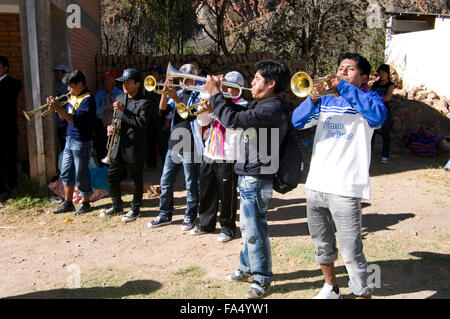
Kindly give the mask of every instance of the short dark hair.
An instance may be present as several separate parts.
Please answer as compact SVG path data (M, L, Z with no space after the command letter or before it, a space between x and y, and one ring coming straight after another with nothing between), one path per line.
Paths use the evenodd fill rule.
M80 82L82 82L85 87L86 85L86 78L83 72L79 70L75 70L71 72L66 74L64 77L63 82L64 83L68 85L70 83L76 84Z
M3 66L4 67L8 67L9 69L9 60L4 56L0 56L0 62Z
M274 93L280 93L285 90L289 83L290 83L291 73L288 67L283 63L278 61L272 60L263 60L255 63L255 70L260 72L261 76L265 79L265 83L268 83L269 81L274 80L276 84L274 89Z
M370 76L371 70L371 66L369 62L366 58L359 54L357 53L343 52L339 55L337 64L339 68L339 66L344 59L350 59L356 62L358 67L361 71L361 75L366 75Z

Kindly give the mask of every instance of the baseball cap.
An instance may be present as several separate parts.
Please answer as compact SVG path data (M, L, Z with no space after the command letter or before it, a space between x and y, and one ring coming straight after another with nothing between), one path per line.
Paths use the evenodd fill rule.
M108 71L106 72L100 76L100 78L102 81L105 80L106 77L110 77L114 79L117 79L118 77L117 73L116 73L113 71Z
M380 70L385 72L389 74L390 73L390 69L389 65L385 64L382 64L382 66L381 64L377 70L377 72L380 71Z
M241 86L244 86L244 78L242 74L240 72L236 71L230 71L232 72L228 72L225 76L225 81L230 82L237 84Z
M131 68L127 69L126 68L123 72L122 77L116 79L116 81L121 82L123 82L129 79L133 79L137 82L141 82L141 77L140 73L136 70Z
M155 71L159 73L160 75L164 73L164 72L161 66L159 65L155 65L157 64L153 65L152 65L150 69L150 71Z
M179 70L181 72L190 74L197 75L197 71L194 65L190 64L185 64L181 66Z
M61 70L65 72L65 73L69 73L73 70L72 69L65 65L61 64L62 65L58 65L54 67L54 70Z

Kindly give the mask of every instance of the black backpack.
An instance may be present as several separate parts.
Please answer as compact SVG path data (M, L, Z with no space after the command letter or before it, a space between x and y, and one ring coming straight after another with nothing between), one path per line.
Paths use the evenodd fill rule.
M274 175L273 188L278 193L284 194L296 188L302 175L304 164L302 154L295 137L294 130L289 126L287 132L280 147L280 156L278 172Z

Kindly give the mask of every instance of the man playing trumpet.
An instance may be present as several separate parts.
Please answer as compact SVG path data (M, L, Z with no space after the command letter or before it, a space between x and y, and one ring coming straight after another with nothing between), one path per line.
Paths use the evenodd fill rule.
M144 98L141 92L141 83L142 81L140 73L134 69L126 69L123 73L122 77L115 81L122 82L123 94L118 96L113 104L114 109L117 116L117 121L120 121L120 125L109 125L107 128L108 135L117 134L117 142L112 145L113 149L109 150L111 163L107 175L112 201L112 207L104 212L100 213L100 217L105 217L123 213L123 202L121 198L121 191L120 184L124 169L127 169L129 175L133 182L133 198L131 204L131 208L122 219L123 222L130 222L136 220L140 215L140 208L142 204L143 190L143 177L146 149L146 131L148 123L150 120L150 101Z
M68 89L71 96L67 102L67 112L54 97L48 97L49 108L57 112L60 118L68 123L66 130L66 141L63 156L61 172L60 176L64 186L65 201L62 205L51 211L56 214L74 211L74 215L90 212L89 196L93 193L90 180L89 162L92 149L94 124L96 115L96 107L95 100L86 86L86 79L84 73L76 69L74 72L68 73L64 79L68 86ZM74 188L76 184L80 192L82 199L80 206L75 210L72 200Z
M181 90L177 92L173 86L165 86L164 89L170 98L168 102L167 95L163 93L160 103L160 108L161 116L165 116L170 108L174 112L171 123L171 135L169 139L168 149L164 163L163 172L161 178L161 191L159 209L159 215L152 221L147 224L148 228L153 228L171 224L174 203L173 202L173 190L178 170L182 166L184 171L187 193L186 199L187 205L182 224L181 229L185 231L192 229L197 215L197 209L199 198L198 179L199 169L199 165L194 158L200 158L203 151L203 145L200 128L199 124L195 121L196 117L191 115L189 112L186 118L180 116L177 111L177 105L182 103L188 107L196 104L200 101L199 92ZM184 73L196 75L197 71L192 64L184 64L179 70ZM194 84L195 80L191 79L186 79L184 84L188 86ZM180 150L180 145L184 145Z
M304 129L317 125L310 168L306 184L307 215L309 231L315 248L314 257L320 265L326 283L315 299L337 299L341 296L337 285L334 264L338 254L335 235L336 230L340 243L341 253L350 279L349 285L354 295L367 298L371 296L372 289L368 284L367 262L363 253L361 229L361 198L369 199L370 195L369 170L371 154L370 142L374 129L382 124L386 117L386 108L381 98L373 91L365 92L359 88L368 80L371 68L368 60L356 53L343 53L339 56L337 76L329 75L322 88L314 88L311 95L293 111L292 124L297 129ZM320 89L328 90L336 89L340 97L320 96Z

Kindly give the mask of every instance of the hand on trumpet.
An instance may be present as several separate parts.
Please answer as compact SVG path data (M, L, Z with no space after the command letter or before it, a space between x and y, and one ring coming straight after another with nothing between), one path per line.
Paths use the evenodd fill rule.
M124 104L118 101L116 101L113 103L114 111L120 110L118 111L124 112L125 110L126 109Z
M49 110L50 109L54 111L59 113L63 108L62 107L57 99L58 98L52 97L54 96L50 96L46 98L46 102L48 103Z
M335 90L339 84L339 83L342 78L332 74L328 74L320 80L317 84L315 84L311 92L311 99L314 104L316 103L318 99L322 94L323 92Z
M175 101L176 100L179 98L177 92L177 88L173 86L164 86L164 89L167 93L168 97L169 97Z
M114 125L112 124L110 125L108 125L107 128L107 136L111 136L113 134L114 130Z
M223 75L215 76L207 75L205 84L202 85L202 87L206 89L211 95L211 96L221 92L221 81L225 80Z

